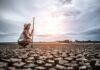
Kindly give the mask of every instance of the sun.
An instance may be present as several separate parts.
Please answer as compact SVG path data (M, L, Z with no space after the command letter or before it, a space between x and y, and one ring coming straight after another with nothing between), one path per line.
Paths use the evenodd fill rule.
M58 34L60 29L58 28L60 27L58 23L57 25L58 22L57 19L54 18L50 16L47 18L46 19L46 24L47 22L46 27L47 25L46 29L47 27L46 32L49 34Z
M47 33L50 34L57 34L58 32L58 27L53 23L51 23L47 25Z
M37 34L43 34L56 35L62 33L64 29L62 22L61 24L62 17L58 18L60 17L54 17L49 13L50 14L46 13L48 14L45 13L43 14L38 17L37 18L36 24L37 22L36 26L36 30Z

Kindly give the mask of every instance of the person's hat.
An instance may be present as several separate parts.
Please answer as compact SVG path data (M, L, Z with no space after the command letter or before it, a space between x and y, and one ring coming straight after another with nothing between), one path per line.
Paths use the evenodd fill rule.
M27 26L27 24L24 24L24 28L28 27Z
M24 24L24 29L25 29L32 24L28 23L28 24Z

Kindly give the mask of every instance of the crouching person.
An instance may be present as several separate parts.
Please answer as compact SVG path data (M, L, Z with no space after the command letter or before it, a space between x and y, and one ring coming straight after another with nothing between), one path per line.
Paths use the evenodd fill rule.
M24 28L23 31L20 36L18 40L18 44L24 48L26 48L27 45L31 43L32 43L32 38L33 28L31 32L29 31L30 29L31 24L24 24Z

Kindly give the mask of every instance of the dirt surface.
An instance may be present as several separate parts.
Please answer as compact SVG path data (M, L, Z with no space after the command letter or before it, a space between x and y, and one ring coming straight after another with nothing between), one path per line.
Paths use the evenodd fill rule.
M28 44L27 48L20 48L22 47L16 44L0 44L0 70L100 70L100 44L88 43L34 43L33 46L29 45Z

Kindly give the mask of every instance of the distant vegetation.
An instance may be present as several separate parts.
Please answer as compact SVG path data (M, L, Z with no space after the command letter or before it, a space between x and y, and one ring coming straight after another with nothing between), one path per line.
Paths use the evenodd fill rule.
M59 43L100 43L100 41L87 40L79 41L81 40L70 41L72 40L61 40L63 41L58 40L60 41L55 41L51 42L53 41L50 42L46 41L48 42L45 41L35 42L33 43L56 43L54 42ZM11 44L17 44L17 42L0 42L0 44L8 44L6 45Z
M100 43L100 41L96 41L88 40L83 41L77 40L73 41L69 40L65 40L63 41L58 41L56 42L63 43L73 43L71 42L76 43Z

